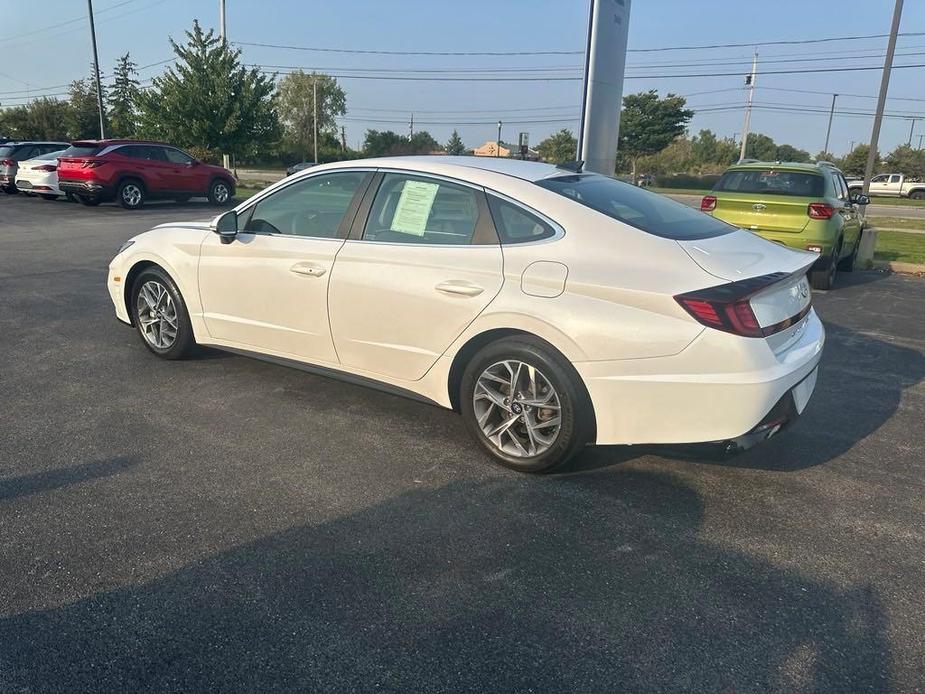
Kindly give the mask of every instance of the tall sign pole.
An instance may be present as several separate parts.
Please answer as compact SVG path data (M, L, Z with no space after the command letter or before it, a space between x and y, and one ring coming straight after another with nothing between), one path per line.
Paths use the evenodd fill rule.
M610 175L614 175L619 136L619 129L623 90L631 0L590 0L590 6L581 115L578 137L577 159L585 161L584 170Z
M866 163L863 186L863 194L868 195L870 181L876 161L879 137L892 67L893 59L903 5L903 0L896 0L894 7L890 34L885 59L877 105L870 141L868 158Z
M832 100L829 117L824 147L822 151L827 154L829 151L828 147L829 147L830 136L833 119L836 100L838 94L833 93Z
M750 126L750 120L752 109L754 90L756 85L758 54L758 50L756 48L753 60L752 72L746 78L746 84L749 89L746 108L742 139L740 149L740 160L745 158L746 149Z
M227 43L226 31L226 5L225 0L219 0L219 17L220 37L223 48ZM229 154L222 154L223 166L226 169L230 169L231 163Z
M92 0L87 0L88 5L89 23L91 35L95 76L99 118L100 140L105 139L104 124L104 111L101 87L100 76L99 63L93 11Z

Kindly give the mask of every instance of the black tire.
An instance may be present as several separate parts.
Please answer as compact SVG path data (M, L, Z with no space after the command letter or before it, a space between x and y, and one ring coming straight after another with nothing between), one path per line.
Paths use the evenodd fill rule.
M2 186L0 189L2 189L4 193L10 195L16 194L20 191L14 186Z
M70 192L65 192L65 197L66 201L71 202L76 202L77 200L74 194Z
M525 336L501 339L484 347L476 353L464 370L460 388L460 409L466 425L474 437L491 456L502 465L521 472L540 473L549 471L567 461L592 440L594 428L593 411L589 399L578 374L564 358L540 340ZM476 412L475 394L479 379L486 370L505 361L514 361L533 367L555 392L558 398L560 418L558 433L547 448L535 455L513 455L490 440L479 424ZM521 406L516 398L509 407L520 406L521 410L508 409L512 416L531 417L534 423L541 418L540 410L547 412L547 421L551 421L553 409L538 407L532 415L530 406ZM530 442L526 435L526 419L520 419L510 430L523 433L522 440ZM497 412L491 412L501 418L507 416L500 405L496 405ZM508 434L507 447L514 446L512 435ZM546 435L553 436L548 429Z
M208 192L208 199L211 204L217 206L224 206L229 204L232 200L234 193L233 187L225 179L215 179L210 184Z
M136 210L143 207L146 195L145 187L138 179L125 179L119 183L116 195L116 199L123 208L131 210Z
M839 258L841 250L841 241L839 243L825 267L810 272L810 284L813 289L826 291L833 288L839 264Z
M860 245L863 235L863 227L860 232L850 255L840 261L838 265L838 270L844 272L852 272L854 271Z
M917 200L925 200L925 191L920 190L916 190L909 195L910 199Z
M88 196L80 195L76 195L77 199L82 205L92 207L98 206L100 204L100 200L97 198Z
M130 308L132 321L142 342L152 353L161 358L169 360L180 359L190 354L196 346L188 312L182 295L171 277L161 267L153 266L143 271L136 279L132 286ZM154 328L154 337L147 336L143 321L151 318L150 312L145 311L150 302L142 297L143 288L150 292L152 282L164 289L172 302L176 325L175 334L169 344L161 346L154 343L159 327ZM161 305L161 311L169 307L165 300ZM161 325L164 321L155 321Z

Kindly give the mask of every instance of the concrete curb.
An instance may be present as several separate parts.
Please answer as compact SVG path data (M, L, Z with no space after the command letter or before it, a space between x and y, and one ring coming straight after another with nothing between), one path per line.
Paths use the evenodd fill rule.
M908 274L920 274L925 275L925 264L920 264L892 261L879 261L875 260L873 263L873 269L878 270L887 270L892 272Z

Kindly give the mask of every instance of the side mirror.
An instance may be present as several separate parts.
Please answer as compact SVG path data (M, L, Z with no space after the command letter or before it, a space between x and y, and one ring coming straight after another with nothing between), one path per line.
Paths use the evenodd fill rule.
M238 218L236 210L229 210L213 220L210 226L212 230L220 236L222 243L230 243L236 238L238 231Z
M851 196L851 202L855 204L864 206L870 204L870 199L867 195L859 194Z

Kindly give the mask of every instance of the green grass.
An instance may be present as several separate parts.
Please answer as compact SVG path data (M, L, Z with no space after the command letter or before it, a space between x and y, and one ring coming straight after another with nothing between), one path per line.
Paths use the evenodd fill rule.
M236 189L236 193L235 198L238 200L244 200L262 191L267 186L259 187L250 185L244 186L239 185Z
M872 204L892 206L902 206L925 207L925 200L913 200L908 198L879 196L872 196L871 199Z
M868 225L879 229L883 229L920 231L925 232L925 218L884 217L876 216L867 218Z
M914 234L892 231L879 231L874 256L876 260L887 261L895 261L920 264L925 264L925 234Z

